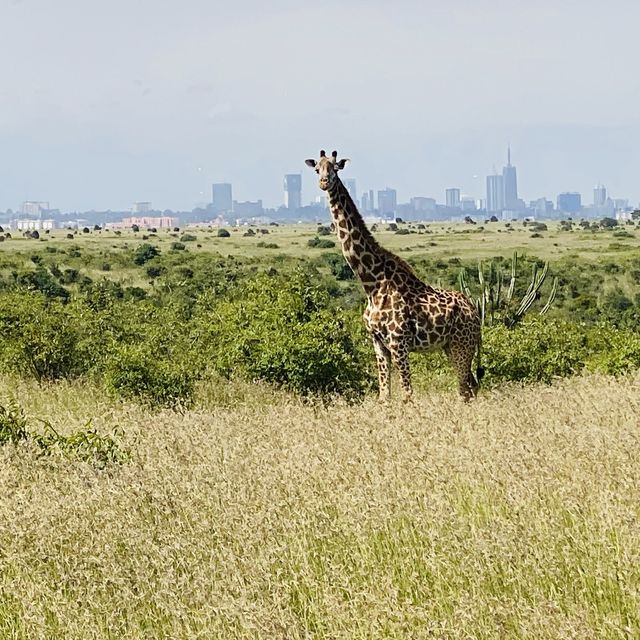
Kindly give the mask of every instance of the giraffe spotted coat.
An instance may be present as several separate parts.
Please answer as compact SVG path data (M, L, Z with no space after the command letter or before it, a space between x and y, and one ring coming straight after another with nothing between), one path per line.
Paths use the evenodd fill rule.
M392 360L398 368L405 399L410 399L412 392L408 354L412 351L443 349L456 372L461 395L467 400L477 392L478 382L472 371L473 358L480 348L481 334L480 318L474 305L465 295L457 291L434 288L422 282L404 260L379 245L366 226L351 197L339 178L337 173L347 164L345 159L338 161L336 151L330 159L322 151L319 160L310 159L305 162L319 173L320 188L328 192L331 213L345 259L361 283L367 296L367 304L363 317L365 325L372 339L378 368L380 400L386 401L390 394L390 369ZM478 367L478 378L483 371Z

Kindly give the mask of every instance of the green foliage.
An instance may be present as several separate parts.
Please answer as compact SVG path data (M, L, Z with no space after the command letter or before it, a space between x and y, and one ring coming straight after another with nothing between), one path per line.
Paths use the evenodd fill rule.
M140 266L143 265L160 254L159 249L153 245L145 243L136 248L134 252L133 261L135 264Z
M499 322L509 327L515 326L532 307L533 303L539 298L541 288L546 278L549 264L545 262L542 271L538 271L538 262L533 263L531 279L529 285L519 303L515 304L514 294L516 294L518 257L514 252L511 264L511 277L507 288L502 267L502 259L490 262L488 275L480 261L477 272L480 292L478 297L473 295L467 281L465 268L459 273L459 287L477 306L483 326L492 325ZM541 314L547 313L557 293L558 279L555 278L547 301L540 311Z
M60 434L47 420L41 420L43 428L41 432L29 429L24 410L15 402L10 402L8 406L0 405L0 445L8 443L14 444L31 442L37 447L41 455L49 455L57 451L68 457L90 463L99 468L104 468L113 464L122 464L130 459L130 452L123 448L120 442L124 434L118 426L113 430L111 435L101 435L91 426L91 422L87 423L84 428L67 436Z
M59 299L65 301L69 299L69 291L63 287L57 282L52 274L44 267L38 266L35 271L30 271L17 275L17 284L25 288L30 291L40 292L50 299Z
M342 255L334 253L324 253L321 257L329 267L333 276L339 281L352 280L355 278L353 271L347 263Z
M185 244L181 242L172 242L169 248L173 251L184 251L186 248Z
M640 336L637 331L629 330L621 330L606 324L599 324L590 330L588 343L590 355L585 366L590 370L597 371L608 374L619 374L640 368Z
M17 444L18 442L26 440L29 436L26 418L22 409L17 403L13 402L6 407L0 404L0 445L7 443Z
M584 332L579 330L571 323L555 319L533 317L525 320L515 328L509 329L503 325L495 325L483 332L482 363L486 371L486 381L490 383L500 381L549 382L556 377L572 375L582 370L587 353L587 338Z
M127 399L133 399L152 406L160 405L172 407L187 406L191 403L196 376L194 371L190 370L182 363L166 357L160 358L150 344L125 344L113 352L106 364L104 378L107 389L117 396Z
M223 228L219 228L217 233L217 237L222 237L227 238L231 236L230 232L227 230Z
M197 236L192 234L187 233L183 233L179 240L182 242L192 242L197 240Z
M74 377L82 373L86 366L85 356L79 347L79 341L82 328L82 318L75 317L71 308L54 301L49 301L40 293L16 293L0 296L0 333L3 337L0 347L0 362L4 369L40 381Z
M335 241L325 238L321 238L317 237L312 238L307 241L307 246L314 248L332 248L336 246Z
M331 307L331 301L327 293L301 270L283 277L261 275L241 286L233 300L214 304L212 309L202 309L196 321L198 328L197 338L205 361L219 374L267 381L304 395L337 393L350 397L360 396L370 384L370 356L368 344L359 319L354 323L355 316L344 312L336 313Z

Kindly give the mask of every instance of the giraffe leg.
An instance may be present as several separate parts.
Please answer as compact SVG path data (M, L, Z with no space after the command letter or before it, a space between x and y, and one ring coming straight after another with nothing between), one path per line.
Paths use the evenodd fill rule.
M385 345L377 337L372 337L373 344L377 362L379 386L379 402L384 403L388 402L390 395L390 372L391 354Z
M466 402L475 396L479 385L471 370L474 356L474 348L465 344L458 344L454 343L447 348L446 353L458 377L459 389L459 393Z
M409 351L406 342L402 341L398 341L390 346L391 357L398 368L400 375L405 402L410 402L412 398L412 388L409 361Z

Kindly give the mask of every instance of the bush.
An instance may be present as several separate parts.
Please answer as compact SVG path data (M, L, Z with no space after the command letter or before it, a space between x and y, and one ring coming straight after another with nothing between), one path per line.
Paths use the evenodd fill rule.
M135 264L140 266L159 255L160 253L159 249L153 245L146 243L137 247L134 252L133 261Z
M117 396L142 402L151 406L156 405L173 407L190 405L194 389L195 374L180 363L168 358L159 358L150 345L137 345L125 344L112 354L106 365L105 382L107 389Z
M149 278L157 278L166 272L166 268L161 266L150 266L146 268L146 273Z
M540 316L524 320L513 329L508 329L503 325L495 325L486 329L483 333L482 363L485 368L488 382L503 381L544 382L549 383L556 377L571 375L583 369L587 354L587 338L585 330L578 325L566 321L546 319Z
M309 275L299 271L293 274L271 277L263 274L243 284L234 300L218 303L211 309L201 310L196 320L199 351L203 360L219 374L228 377L239 376L249 380L260 379L301 394L339 394L352 398L360 395L371 385L370 368L372 355L359 316L331 309L329 294L313 282Z
M6 370L40 381L74 377L85 372L90 364L90 359L82 351L80 344L82 333L82 318L75 314L72 307L55 301L49 301L40 293L12 293L0 297L0 331L4 339L0 344L0 360Z
M118 428L114 429L113 435L100 435L91 426L90 422L82 429L67 436L58 433L48 421L41 421L43 425L43 434L29 429L23 409L17 403L13 402L7 407L0 405L0 445L8 443L17 444L21 442L33 442L38 448L41 454L46 455L58 451L68 456L93 464L99 468L104 468L110 464L127 462L130 458L130 453L120 445L119 440L124 433Z
M223 228L219 228L217 233L217 237L222 237L226 238L231 236L229 235L231 235L229 231Z
M314 248L322 248L320 249L334 248L337 244L332 240L324 238L320 238L316 236L316 237L309 239L307 243L308 246Z
M197 236L192 234L184 233L180 238L181 243L182 242L192 242L197 240Z
M174 242L170 244L170 249L174 251L182 251L186 249L186 247L184 243L180 242Z

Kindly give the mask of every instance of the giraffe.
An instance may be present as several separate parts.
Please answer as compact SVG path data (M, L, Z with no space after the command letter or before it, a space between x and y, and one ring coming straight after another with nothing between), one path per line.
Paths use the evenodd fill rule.
M409 351L443 349L457 374L460 393L465 401L476 395L483 369L478 365L475 377L471 370L476 351L480 356L481 326L479 315L473 303L459 291L434 288L424 283L417 277L408 263L390 251L380 246L367 227L351 197L338 175L349 160L345 158L338 160L336 151L329 157L321 150L319 160L308 159L304 162L319 174L319 188L327 192L334 226L341 244L344 257L363 287L368 301L362 318L372 340L378 369L379 401L386 404L390 397L390 375L392 362L398 368L405 401L411 401L412 389L409 361Z

